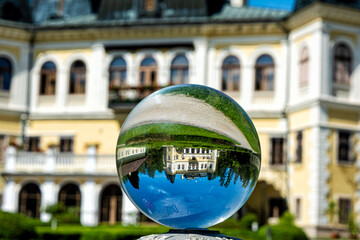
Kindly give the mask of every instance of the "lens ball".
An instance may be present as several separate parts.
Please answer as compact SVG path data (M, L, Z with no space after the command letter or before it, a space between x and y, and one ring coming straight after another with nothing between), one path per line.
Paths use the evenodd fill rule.
M259 175L261 163L261 153L259 139L253 123L244 110L232 99L220 91L205 86L195 85L177 85L164 88L148 96L135 107L128 116L123 125L118 139L116 153L116 161L119 179L123 190L138 209L149 218L168 227L181 229L198 228L206 228L226 220L242 207L253 191Z

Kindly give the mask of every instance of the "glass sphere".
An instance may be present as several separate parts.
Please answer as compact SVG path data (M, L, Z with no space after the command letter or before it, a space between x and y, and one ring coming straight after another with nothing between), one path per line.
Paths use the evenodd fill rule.
M260 145L258 136L252 122L244 110L231 98L219 91L208 87L197 85L175 85L160 90L147 97L136 106L128 116L123 125L117 142L116 159L118 174L122 188L129 198L140 211L152 220L169 227L181 229L198 228L206 228L225 220L234 214L247 200L251 194L256 184L260 170L261 160Z

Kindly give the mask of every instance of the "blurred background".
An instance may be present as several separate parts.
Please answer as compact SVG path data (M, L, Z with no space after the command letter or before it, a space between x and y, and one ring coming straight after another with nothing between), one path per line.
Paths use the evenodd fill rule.
M0 173L0 205L3 212L20 213L46 224L60 212L66 221L88 226L120 224L136 226L150 221L135 208L120 189L115 166L116 141L124 119L138 102L156 90L170 85L186 83L205 85L222 91L237 101L251 117L259 134L262 150L262 167L258 183L250 200L231 218L239 221L251 213L258 225L277 224L284 213L291 213L292 222L303 229L309 237L356 236L360 215L360 0L298 0L294 1L194 0L0 0Z

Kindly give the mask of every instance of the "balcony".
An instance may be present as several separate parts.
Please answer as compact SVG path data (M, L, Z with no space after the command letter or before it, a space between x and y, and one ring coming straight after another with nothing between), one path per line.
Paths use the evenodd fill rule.
M69 153L58 153L53 150L49 150L45 153L28 152L16 151L14 147L8 147L6 151L4 174L10 174L14 173L19 174L45 174L68 175L106 175L117 176L115 160L115 155L100 155L96 154L96 151L88 150L88 153L83 155L77 155Z
M128 110L133 108L136 104L149 95L158 90L164 87L156 86L148 85L150 86L123 86L116 88L111 88L109 91L109 95L108 104L109 108L111 108L115 110Z

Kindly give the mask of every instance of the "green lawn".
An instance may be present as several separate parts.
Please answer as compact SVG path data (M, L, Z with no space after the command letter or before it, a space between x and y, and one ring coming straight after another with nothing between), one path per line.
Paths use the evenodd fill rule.
M135 127L128 130L122 134L118 141L118 145L126 144L128 146L134 146L159 147L166 145L175 145L178 147L206 147L215 149L216 148L232 148L241 144L227 137L212 131L192 126L170 123L156 123L154 124L148 124Z

